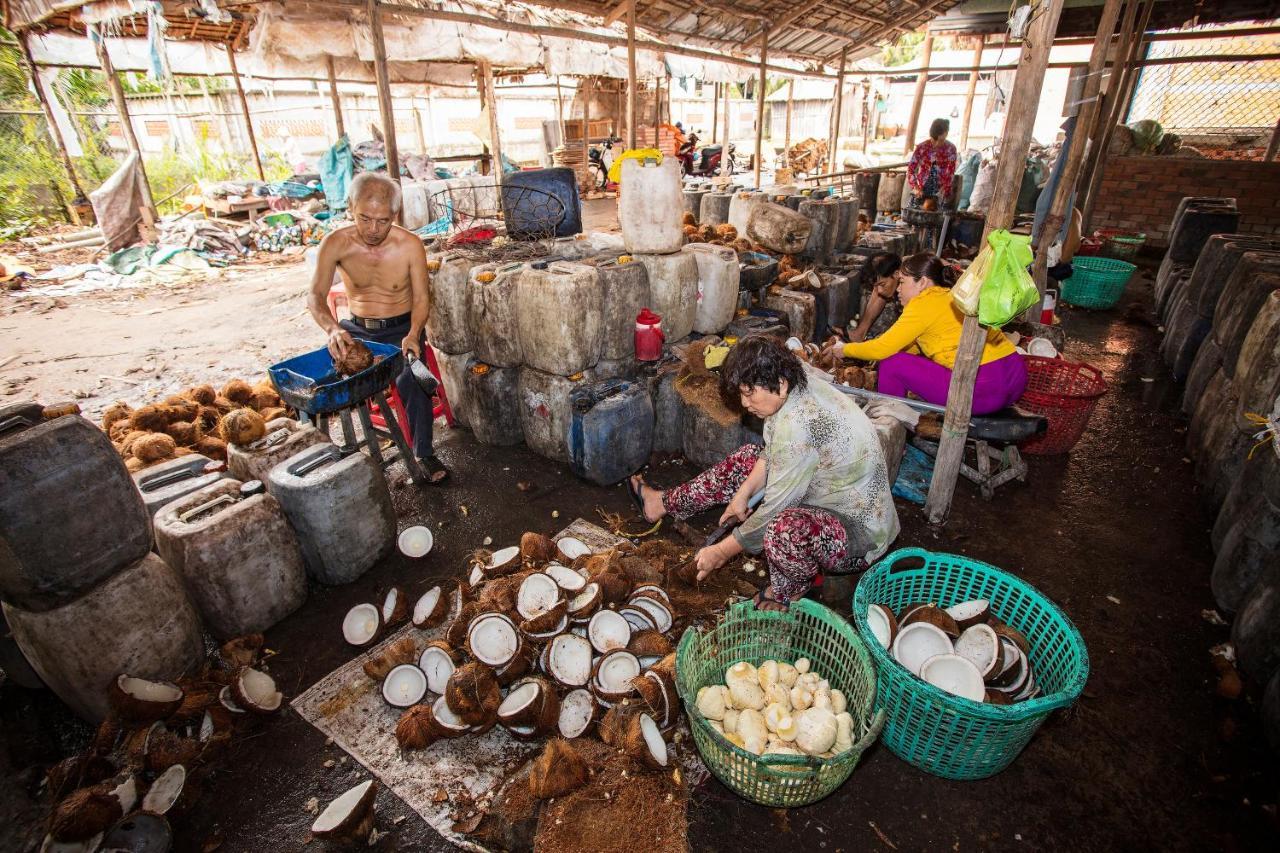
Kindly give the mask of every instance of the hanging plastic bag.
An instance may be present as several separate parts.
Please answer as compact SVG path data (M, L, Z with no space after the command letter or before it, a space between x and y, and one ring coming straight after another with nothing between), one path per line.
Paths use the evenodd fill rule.
M1034 281L1027 268L1034 261L1029 236L1012 234L1006 230L1001 229L992 232L988 237L988 244L993 250L991 265L981 288L978 317L984 326L999 327L1007 323L1038 302L1040 297Z
M979 313L980 297L983 283L990 269L993 252L991 245L983 247L978 255L961 275L951 290L952 300L961 312L969 316L975 316Z

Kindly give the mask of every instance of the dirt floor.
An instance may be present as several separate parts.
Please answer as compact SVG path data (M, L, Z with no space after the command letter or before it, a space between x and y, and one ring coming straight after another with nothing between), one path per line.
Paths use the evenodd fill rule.
M1052 597L1072 617L1088 644L1092 673L1077 707L1053 717L1010 769L985 782L951 782L923 774L877 745L837 793L816 805L783 813L750 805L711 779L692 792L690 847L695 850L857 849L1226 850L1278 849L1277 764L1265 748L1250 701L1218 699L1207 651L1229 632L1209 619L1210 517L1201 507L1183 446L1185 421L1176 410L1178 391L1164 379L1149 318L1150 279L1142 278L1116 311L1065 311L1070 356L1100 366L1111 385L1083 441L1069 457L1031 458L1029 484L1006 487L988 504L962 484L948 525L931 529L917 506L899 502L903 531L898 543L967 554L1014 571ZM152 294L119 306L107 298L81 297L47 314L6 313L0 320L8 354L17 342L21 367L4 366L2 378L31 374L18 395L56 398L126 370L139 355L154 356L142 382L166 383L177 371L258 371L276 357L319 342L301 308L301 266L230 279L216 297L205 286L186 297L209 300L191 307ZM400 485L393 493L402 522L425 522L437 531L436 550L419 566L395 554L349 587L312 590L307 606L267 633L272 670L290 698L348 659L338 628L342 614L357 601L373 601L393 582L415 591L463 574L465 555L486 537L513 543L524 529L553 532L578 515L595 521L597 506L624 513L631 507L622 488L592 487L526 450L479 447L465 430L439 429L440 454L455 473L452 486L422 490ZM180 850L289 851L307 849L308 799L326 801L362 777L362 771L289 710L259 734L236 743L197 810L176 825ZM83 744L90 733L49 694L0 684L0 850L34 850L45 806L33 799L43 767ZM382 850L443 850L449 846L395 797L383 791L378 800ZM661 484L690 476L688 466L668 465L650 475ZM110 385L106 393L132 397L136 385ZM534 491L517 490L519 480L535 483ZM832 604L848 611L847 594Z

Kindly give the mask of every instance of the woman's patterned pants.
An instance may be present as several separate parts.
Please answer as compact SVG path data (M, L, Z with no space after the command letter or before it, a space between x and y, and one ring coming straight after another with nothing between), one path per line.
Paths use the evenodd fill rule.
M768 564L773 597L785 602L801 597L806 593L816 575L838 569L846 561L848 540L844 527L836 516L821 509L798 507L783 510L765 526L764 553ZM764 448L751 444L739 448L719 463L682 485L664 492L663 501L666 511L678 519L684 519L715 506L728 503L747 478Z

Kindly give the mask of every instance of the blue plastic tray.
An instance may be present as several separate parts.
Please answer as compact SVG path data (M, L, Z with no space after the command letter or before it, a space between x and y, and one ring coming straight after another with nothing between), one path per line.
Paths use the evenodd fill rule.
M363 402L376 392L384 391L403 367L403 355L397 346L369 341L364 341L375 357L375 363L368 368L349 377L341 377L336 372L331 355L325 347L288 359L270 367L268 373L274 386L284 402L296 409L311 415L328 414Z

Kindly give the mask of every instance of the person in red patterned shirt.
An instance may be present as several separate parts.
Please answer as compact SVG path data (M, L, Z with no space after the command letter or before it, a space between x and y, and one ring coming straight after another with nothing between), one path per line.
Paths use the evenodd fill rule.
M912 192L910 207L922 207L925 199L932 198L940 204L950 197L958 159L956 147L946 140L950 122L946 119L935 119L930 125L930 137L916 146L909 163L906 180Z

